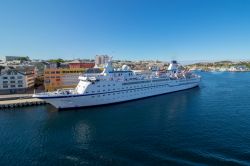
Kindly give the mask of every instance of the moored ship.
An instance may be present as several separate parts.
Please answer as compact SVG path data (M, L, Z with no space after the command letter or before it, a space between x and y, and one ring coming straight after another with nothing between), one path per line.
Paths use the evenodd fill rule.
M128 101L173 92L192 88L198 86L201 80L200 76L180 68L182 67L176 61L172 61L166 71L162 71L156 70L145 73L132 71L127 65L123 65L121 69L114 69L112 65L112 61L109 61L104 68L103 73L93 74L84 74L79 77L79 82L76 88L72 89L60 89L54 92L50 92L40 93L34 94L33 97L43 99L58 109L69 108L82 107L93 106L116 103Z

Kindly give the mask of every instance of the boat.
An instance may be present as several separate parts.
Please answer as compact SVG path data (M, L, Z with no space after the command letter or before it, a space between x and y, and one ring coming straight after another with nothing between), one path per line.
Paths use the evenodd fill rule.
M123 65L122 68L118 69L113 68L112 64L112 60L109 60L105 66L102 73L86 73L79 76L79 82L76 88L70 89L58 89L57 91L40 93L33 94L33 97L42 99L49 103L58 109L72 108L83 107L96 106L116 103L130 101L144 98L188 89L193 88L199 86L201 80L200 76L195 74L190 71L186 70L176 61L172 61L169 66L167 70L163 71L158 69L146 72L136 72L130 69L130 67L126 65Z

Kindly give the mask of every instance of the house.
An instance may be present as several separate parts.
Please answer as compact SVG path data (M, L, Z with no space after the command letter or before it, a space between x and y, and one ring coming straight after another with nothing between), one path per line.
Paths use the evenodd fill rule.
M96 64L92 61L79 60L75 60L68 63L69 64L69 68L72 68L70 69L75 68L93 68L95 65Z
M6 67L6 68L1 70L0 73L0 94L8 94L23 93L32 88L33 88L34 84L34 73L33 71L17 70L18 69L10 68Z

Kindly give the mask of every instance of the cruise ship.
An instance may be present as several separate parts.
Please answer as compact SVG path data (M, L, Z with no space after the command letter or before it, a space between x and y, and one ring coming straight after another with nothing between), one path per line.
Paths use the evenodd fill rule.
M86 73L79 77L79 82L76 88L72 89L59 89L53 92L47 92L34 94L33 97L42 99L49 103L58 109L84 107L102 105L130 101L143 98L169 93L192 88L199 86L201 80L200 76L183 69L181 69L181 65L178 64L177 61L172 61L166 71L161 71L156 69L145 72L138 72L131 70L129 66L123 64L122 68L118 69L113 68L111 59L105 66L102 73Z

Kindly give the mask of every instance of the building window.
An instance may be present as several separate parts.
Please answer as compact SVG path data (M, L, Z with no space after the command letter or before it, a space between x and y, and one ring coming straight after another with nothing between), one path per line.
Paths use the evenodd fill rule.
M8 77L3 77L3 79L8 79Z
M60 74L60 71L56 71L56 74Z
M18 80L18 83L23 83L23 81L22 80Z
M22 79L22 76L18 76L17 79Z
M11 85L12 89L13 88L17 87L15 85Z
M15 77L13 76L11 76L10 79L15 79Z
M10 83L15 83L15 81L10 81Z
M8 86L7 85L3 85L3 88L8 88Z
M18 87L23 87L23 85L18 85Z
M3 81L3 83L8 83L8 81Z

